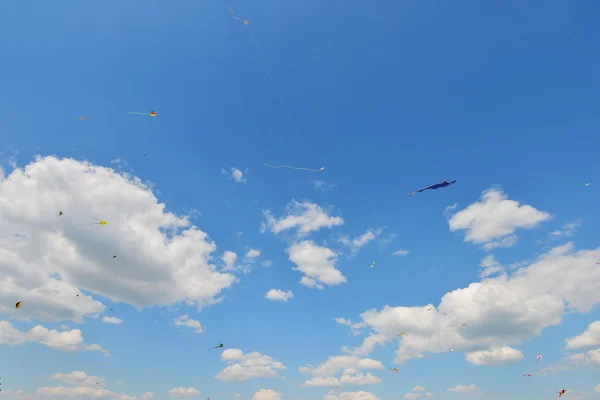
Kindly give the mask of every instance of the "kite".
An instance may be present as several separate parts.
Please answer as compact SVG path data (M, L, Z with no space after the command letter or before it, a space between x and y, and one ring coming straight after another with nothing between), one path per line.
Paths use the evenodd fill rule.
M263 164L266 166L270 168L276 169L279 168L286 168L298 170L305 170L309 171L318 172L322 171L326 168L322 167L317 170L318 169L302 168L284 165L276 166L272 166L267 164Z
M467 326L467 323L463 323L462 325L463 327Z
M397 336L401 336L405 335L406 332L402 332L399 334L397 334Z
M531 374L523 374L523 376L528 376L529 377L533 375Z
M539 354L541 355L539 355L535 358L537 358L536 364L537 363L542 359L543 355Z
M149 112L151 113L134 112L129 112L129 114L142 115L154 117L158 116L156 115L158 114L154 111Z
M566 393L566 391L564 388L563 390L556 392L559 394L559 398L563 396L562 395Z
M107 221L100 219L101 220L97 220L97 222L95 222L91 223L91 225L95 224L102 225L107 225L108 223Z
M77 118L77 120L84 121L86 120L86 117L82 116L82 117Z
M212 347L207 350L218 348L223 348L224 346L221 342L220 345L213 347Z
M399 371L398 368L393 368L388 371L392 372L398 372Z
M110 311L113 312L113 308L110 308Z
M63 212L61 211L59 211L59 216L62 216L63 214Z
M430 311L434 308L432 307L430 308L428 308L427 311Z
M370 267L370 268L374 268L375 264L375 262L373 262Z
M436 190L440 188L448 187L456 182L456 180L454 180L450 182L448 182L442 179L442 183L431 185L421 189L414 191L410 192L409 197L412 197L415 193L422 192L426 190Z
M113 258L113 259L118 257L115 255L114 254L112 258Z
M20 300L19 302L17 302L15 306L17 309L21 307L22 303Z

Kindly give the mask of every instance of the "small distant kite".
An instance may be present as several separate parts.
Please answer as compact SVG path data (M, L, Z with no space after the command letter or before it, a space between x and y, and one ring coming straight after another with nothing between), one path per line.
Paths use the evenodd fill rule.
M113 259L118 257L115 255L114 254L112 258L113 258Z
M463 323L462 325L463 327L467 326L467 323Z
M432 307L430 308L428 308L427 311L430 311L434 308Z
M77 120L84 121L88 118L85 117L84 116L77 118Z
M529 377L533 375L531 374L523 374L523 376L528 376Z
M564 389L562 390L561 390L557 392L559 394L558 398L559 396L559 398L562 397L562 395L566 393L566 390Z
M372 262L371 266L370 267L370 268L374 268L375 264L375 262Z
M410 197L416 193L421 192L428 190L436 190L440 188L444 188L449 186L455 183L457 181L455 180L448 182L442 179L442 183L431 185L421 189L414 191L413 191L409 194L409 198Z
M142 115L154 117L158 116L156 115L158 114L154 111L149 112L151 113L134 112L129 112L129 114Z
M108 223L107 221L100 219L101 220L95 219L98 221L96 222L92 222L91 225L95 224L102 225L107 225Z
M393 368L388 371L392 372L399 372L398 368Z
M285 165L273 166L267 164L263 164L266 166L270 168L276 169L279 168L286 168L298 170L303 170L317 172L323 171L326 168L322 167L318 170L316 169L304 168L289 166Z
M110 308L110 311L113 312L113 308Z
M537 358L536 364L537 363L543 358L543 355L539 354L541 355L539 355L535 358Z
M15 307L18 309L21 307L22 303L21 301L20 301L16 303Z
M63 214L63 212L61 211L59 211L59 216L62 216Z
M221 342L220 345L213 347L212 347L207 350L219 348L223 348L224 346Z
M406 334L406 332L402 332L399 334L396 335L398 336L402 336Z

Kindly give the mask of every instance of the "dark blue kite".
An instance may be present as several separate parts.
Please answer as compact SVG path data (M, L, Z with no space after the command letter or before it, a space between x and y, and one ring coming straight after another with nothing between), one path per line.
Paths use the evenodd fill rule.
M422 192L426 190L435 190L441 188L447 187L455 183L457 181L456 180L449 182L446 181L442 179L442 183L431 185L416 191L412 191L409 195L409 197L418 192Z

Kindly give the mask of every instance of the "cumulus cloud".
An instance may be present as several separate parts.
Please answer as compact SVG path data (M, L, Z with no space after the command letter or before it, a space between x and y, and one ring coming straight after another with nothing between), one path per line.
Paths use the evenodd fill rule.
M311 241L302 241L294 244L285 251L289 253L289 259L297 265L293 270L302 272L304 275L299 282L303 285L312 288L323 289L324 285L333 286L348 282L347 278L338 270L334 266L337 259L337 254L328 248L319 246Z
M505 273L505 268L497 262L493 255L490 254L481 260L480 267L481 267L480 274L480 278L484 278L500 273Z
M484 351L479 351L468 353L466 356L466 361L473 365L479 365L498 366L516 362L522 360L524 357L521 351L512 348L507 346L503 346Z
M108 354L102 347L96 344L86 345L84 341L81 330L77 329L61 332L38 325L26 332L17 330L9 321L0 321L0 344L15 346L30 342L36 342L59 351L69 352L90 351L102 351Z
M321 180L313 180L312 183L313 187L318 190L325 192L329 191L335 188L337 184L333 183L329 183L325 181Z
M600 321L595 321L589 325L586 331L579 335L574 337L565 339L566 345L566 349L578 349L590 347L600 345Z
M448 388L447 390L448 392L457 393L471 393L480 391L480 390L476 385L472 384L467 386L458 385L452 388Z
M187 388L181 387L177 387L179 388L174 388L169 390L168 394L172 397L186 397L199 396L200 392L196 389L192 387Z
M235 265L236 262L238 257L236 253L232 251L225 251L221 258L222 263L223 262L224 266L222 270L225 271L234 271L236 270Z
M409 254L409 251L407 250L400 249L396 251L391 255L398 256L405 256Z
M185 301L200 308L222 301L222 290L231 286L236 279L234 275L217 272L210 261L216 246L205 233L190 224L189 219L165 211L165 205L158 203L149 186L137 178L85 162L41 156L23 169L16 169L4 180L0 181L0 238L0 277L0 312L19 318L37 318L51 322L66 320L82 323L82 317L105 311L105 306L91 296L97 295L138 307L165 306ZM109 222L106 226L90 225L95 216ZM17 297L25 305L17 311L10 306ZM108 251L120 257L114 262L105 262ZM84 296L79 288L92 293ZM65 214L58 219L58 210Z
M401 330L407 332L397 349L395 362L401 363L412 358L424 357L424 353L443 353L451 349L471 352L517 344L528 338L539 335L544 328L560 323L567 307L574 312L587 313L600 301L600 269L596 268L595 261L600 258L600 249L575 251L572 242L557 247L542 255L532 264L515 271L511 274L487 279L450 292L443 296L437 309L427 310L433 306L416 307L386 306L381 310L371 309L361 314L361 319L372 331L359 347L348 350L352 355L369 355L377 344L396 343L396 333ZM460 326L468 320L468 327Z
M116 317L112 317L104 316L102 319L103 322L109 324L120 324L124 321Z
M516 230L520 228L530 229L536 227L541 223L550 219L551 215L545 212L540 211L529 205L521 205L516 201L507 199L503 192L497 189L490 189L482 193L481 200L452 215L449 221L450 231L465 230L465 241L484 245L486 250L490 250L496 247L510 247L517 242Z
M233 179L235 182L240 183L246 183L246 180L242 171L236 168L232 167L231 167L229 171L229 172L224 169L221 170L221 174L222 173L226 175L229 174L232 180Z
M300 202L292 200L286 208L287 215L278 219L274 217L271 211L267 210L263 212L265 220L262 224L261 229L262 233L268 229L276 234L286 231L296 229L299 237L303 237L312 232L317 231L323 228L330 228L342 225L345 221L340 217L333 217L328 215L328 213L319 206L308 201Z
M21 391L16 391L16 400L48 398L55 400L60 399L68 399L77 400L85 398L99 400L137 400L136 396L125 394L118 394L105 388L81 386L79 387L41 387L36 390L36 396L28 395ZM142 400L150 399L151 397L142 397Z
M364 322L362 323L353 323L351 320L339 317L334 319L337 324L343 325L349 327L351 331L355 336L360 334L362 332L362 328L364 328L367 326Z
M105 378L96 376L88 376L85 372L81 371L74 371L70 373L56 373L49 377L49 379L54 380L60 381L68 385L77 386L90 386L105 385Z
M324 400L381 400L375 394L362 391L357 392L343 392L338 396L333 394L329 394L325 396Z
M254 352L245 354L239 349L227 349L221 353L221 360L229 364L227 367L217 374L216 378L223 381L245 381L256 378L265 378L278 377L277 370L283 370L287 368L280 362L258 352Z
M536 374L539 376L544 376L555 375L560 372L576 369L595 368L600 367L600 348L593 350L591 350L585 353L579 353L566 356L559 363L551 364L545 367Z
M285 292L281 290L277 289L272 289L267 292L267 293L265 297L270 300L277 301L287 302L289 299L293 297L293 295L292 291L289 291Z
M271 389L261 389L255 393L252 399L253 400L281 400L282 398L281 394Z
M298 370L301 373L319 377L326 377L333 376L344 370L353 369L357 371L366 370L383 370L384 368L382 363L373 359L363 358L356 356L344 355L342 356L330 356L327 361L317 367L310 365L301 366Z
M245 258L247 261L248 262L252 262L255 258L259 257L261 253L260 250L254 249L252 248L246 253Z
M345 235L343 235L339 238L339 242L344 245L350 248L351 252L351 256L356 255L361 248L370 242L376 239L381 233L383 229L375 229L369 228L366 232L352 239Z
M366 374L357 371L349 372L345 371L343 375L341 376L340 381L341 384L358 385L365 385L378 384L382 382L382 378L372 375L371 371Z
M595 388L594 390L596 393L600 393L600 384L598 384Z
M174 325L179 326L184 326L193 329L193 333L194 333L198 334L203 332L203 330L202 326L200 322L196 320L190 319L188 315L186 314L180 316L173 320Z
M576 220L568 222L564 225L563 225L562 229L550 232L549 236L554 237L570 237L574 235L575 230L581 226L583 222L581 219L576 219Z

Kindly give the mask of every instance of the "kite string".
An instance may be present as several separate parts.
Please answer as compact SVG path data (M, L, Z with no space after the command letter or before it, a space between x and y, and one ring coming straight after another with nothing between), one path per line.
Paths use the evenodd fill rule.
M264 68L269 77L272 84L277 94L280 101L284 108L293 127L295 131L299 134L298 129L286 104L268 67L261 52L253 34L250 26L248 24L248 30L255 48L260 58Z
M544 19L548 22L555 26L557 28L570 36L575 39L577 39L575 36L565 29L539 12L528 5L519 0L516 0L516 2L522 5L528 9Z

